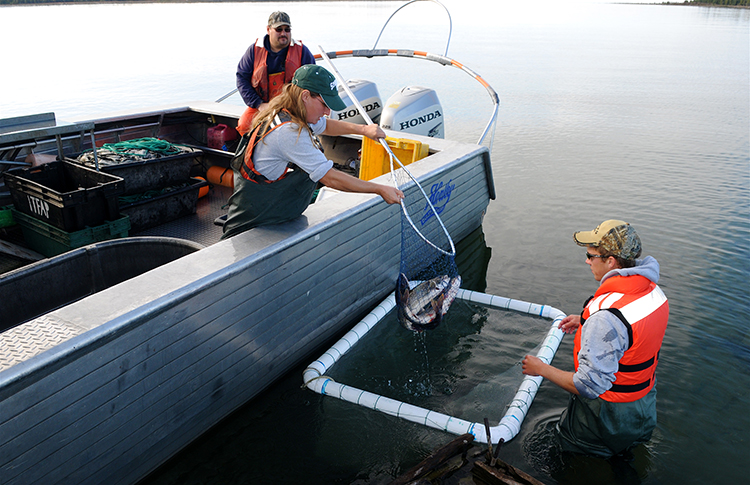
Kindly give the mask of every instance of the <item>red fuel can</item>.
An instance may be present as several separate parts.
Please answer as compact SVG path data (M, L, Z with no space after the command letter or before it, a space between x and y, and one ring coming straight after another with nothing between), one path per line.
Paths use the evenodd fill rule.
M227 143L238 138L238 134L236 130L224 124L219 124L215 126L208 128L207 132L208 136L208 146L211 148L223 150L227 150Z

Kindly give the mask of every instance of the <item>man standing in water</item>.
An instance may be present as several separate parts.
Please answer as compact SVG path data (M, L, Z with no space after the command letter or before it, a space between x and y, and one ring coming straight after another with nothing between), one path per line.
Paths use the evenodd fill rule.
M299 41L293 41L291 34L291 24L289 14L277 11L268 16L267 35L250 46L238 64L236 76L236 83L241 96L248 107L239 120L238 129L241 135L249 130L253 118L258 111L264 109L270 100L280 93L283 85L290 82L296 70L303 65L315 64L314 55Z
M659 277L659 264L652 256L637 260L641 253L641 241L634 229L626 222L608 219L592 231L576 232L573 237L578 245L587 247L586 262L600 285L595 294L586 301L582 315L569 315L560 322L559 328L568 333L575 333L574 356L575 372L566 372L527 354L522 363L524 374L544 377L571 393L568 407L560 417L559 428L563 449L607 458L623 453L638 444L648 441L656 424L656 403L655 372L668 319L669 309L667 299L657 284Z

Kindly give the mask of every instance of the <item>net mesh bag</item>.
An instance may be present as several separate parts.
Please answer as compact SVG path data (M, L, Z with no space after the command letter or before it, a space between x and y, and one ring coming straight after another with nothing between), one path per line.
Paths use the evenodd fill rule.
M437 327L453 301L460 286L461 280L455 262L455 246L436 209L422 187L405 167L388 150L391 158L391 172L395 185L404 192L405 196L401 203L401 248L400 273L396 283L396 303L399 321L406 329L419 332Z

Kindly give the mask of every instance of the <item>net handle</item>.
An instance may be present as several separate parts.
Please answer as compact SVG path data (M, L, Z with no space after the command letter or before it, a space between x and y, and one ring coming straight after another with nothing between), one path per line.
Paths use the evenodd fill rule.
M451 251L449 252L437 246L426 238L422 233L415 225L409 215L403 198L400 202L403 212L410 225L423 240L438 251L448 256L455 256L455 247L453 241L444 224L426 193L415 177L410 172L393 153L385 138L379 138L378 140L390 157L390 165L394 186L399 189L394 172L394 160L415 184L419 189L447 238L450 244ZM354 95L350 88L328 56L322 46L317 45L321 55L328 65L339 83L345 90L349 98L353 103L365 121L367 125L373 125L373 122L359 101Z

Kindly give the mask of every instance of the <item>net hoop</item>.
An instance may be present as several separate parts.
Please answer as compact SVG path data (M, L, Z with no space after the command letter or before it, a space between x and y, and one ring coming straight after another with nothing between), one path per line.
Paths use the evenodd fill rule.
M395 187L400 189L395 173L394 166L394 159L402 169L419 189L444 233L450 245L450 252L439 247L430 241L416 226L410 216L403 200L399 201L404 215L409 224L422 240L441 253L450 257L454 257L456 253L454 243L443 222L423 188L416 179L393 153L389 148L390 166L393 183Z
M455 245L443 222L426 193L415 177L406 168L394 154L385 139L382 138L378 140L389 155L390 159L390 166L393 183L395 187L400 189L395 173L394 164L394 160L418 188L440 226L450 245L451 250L449 252L439 247L428 239L415 225L409 214L403 199L400 202L403 214L410 225L423 241L444 255L451 257L455 257ZM359 111L359 112L368 125L374 124L364 108L348 86L348 85L330 59L320 44L318 47L322 57L331 69L339 84L344 88L349 98Z

